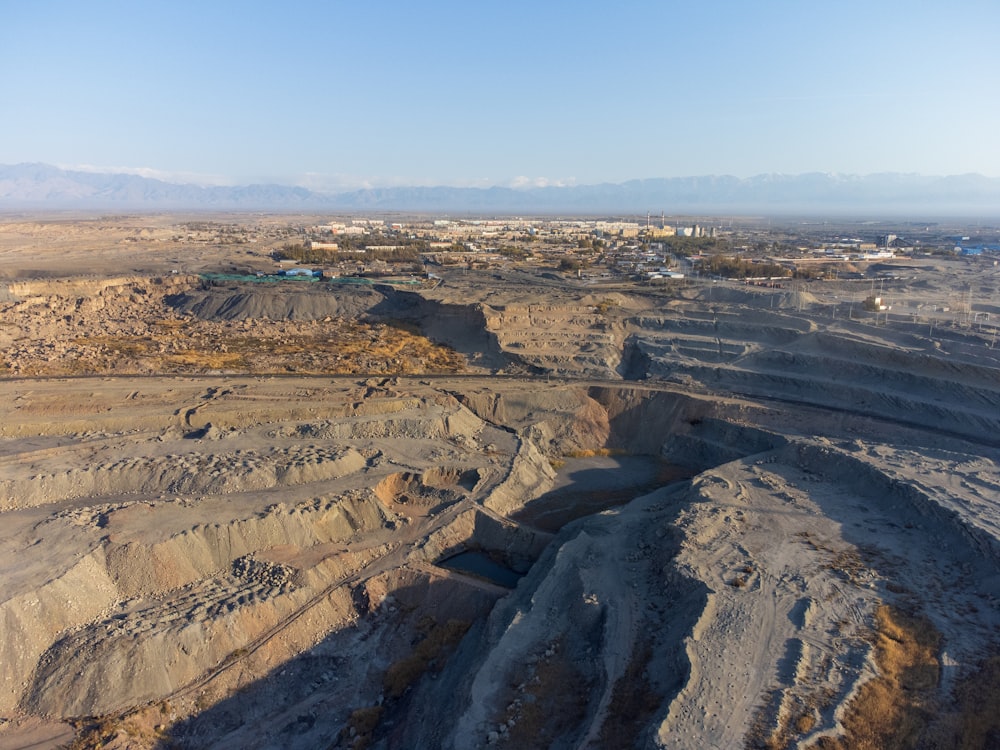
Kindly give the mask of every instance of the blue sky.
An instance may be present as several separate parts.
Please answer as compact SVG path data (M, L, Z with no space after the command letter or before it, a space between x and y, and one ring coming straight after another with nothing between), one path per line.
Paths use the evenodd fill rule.
M497 185L621 182L630 179L714 174L903 172L1000 176L1000 3L995 0L843 0L833 3L756 0L478 2L369 0L349 2L224 2L176 0L0 0L0 163L42 162L72 167L121 169L186 181L224 184L274 181L327 189L416 184Z

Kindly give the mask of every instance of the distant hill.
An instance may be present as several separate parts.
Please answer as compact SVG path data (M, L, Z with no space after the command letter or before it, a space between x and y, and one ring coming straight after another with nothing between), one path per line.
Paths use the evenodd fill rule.
M563 187L513 188L402 187L376 188L338 193L322 193L299 187L270 184L229 187L209 187L173 183L128 174L70 171L43 164L0 165L0 210L45 209L159 210L184 209L363 211L377 210L509 214L565 213L569 214L665 212L669 213L854 214L888 213L981 216L1000 216L1000 179L971 174L942 177L889 173L862 176L816 173L793 175L764 174L744 179L727 176L640 179L621 183Z
M177 184L139 176L117 173L96 173L66 170L43 164L20 164L9 166L0 165L0 208L111 208L115 209L204 208L321 208L329 205L329 198L302 188L276 185L255 185L232 187L205 187L189 184Z

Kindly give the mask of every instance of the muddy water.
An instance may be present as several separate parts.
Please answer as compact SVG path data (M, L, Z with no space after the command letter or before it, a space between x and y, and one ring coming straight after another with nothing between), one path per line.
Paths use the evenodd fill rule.
M578 518L625 504L633 499L673 482L691 478L693 472L649 455L603 456L567 459L559 471L556 482L550 491L530 502L512 518L517 521L548 532L556 532L568 523Z
M473 575L507 588L514 588L522 575L497 562L486 554L482 552L469 550L439 562L439 566L452 570Z

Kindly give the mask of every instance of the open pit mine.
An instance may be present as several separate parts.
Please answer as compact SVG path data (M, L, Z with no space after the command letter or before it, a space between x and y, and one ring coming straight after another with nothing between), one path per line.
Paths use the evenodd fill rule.
M9 279L0 293L0 747L151 748L728 748L998 747L1000 683L1000 354L980 329L853 316L803 290L761 289L732 284L594 288L572 279L453 271L425 287L276 283L146 274ZM914 295L948 283L949 269L913 270Z

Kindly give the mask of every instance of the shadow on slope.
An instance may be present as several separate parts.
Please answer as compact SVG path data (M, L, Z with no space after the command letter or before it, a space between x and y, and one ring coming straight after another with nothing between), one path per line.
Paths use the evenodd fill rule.
M399 579L361 583L352 591L357 619L330 633L319 643L274 668L264 677L249 681L245 675L255 672L242 666L256 657L253 653L236 654L221 680L238 682L237 690L213 704L216 687L209 681L189 697L207 707L170 727L156 748L252 747L261 748L314 747L353 747L356 740L391 734L399 729L395 718L405 711L411 688L420 680L432 679L444 666L468 625L483 618L506 589L465 576L449 573L437 578L404 569L389 575Z

